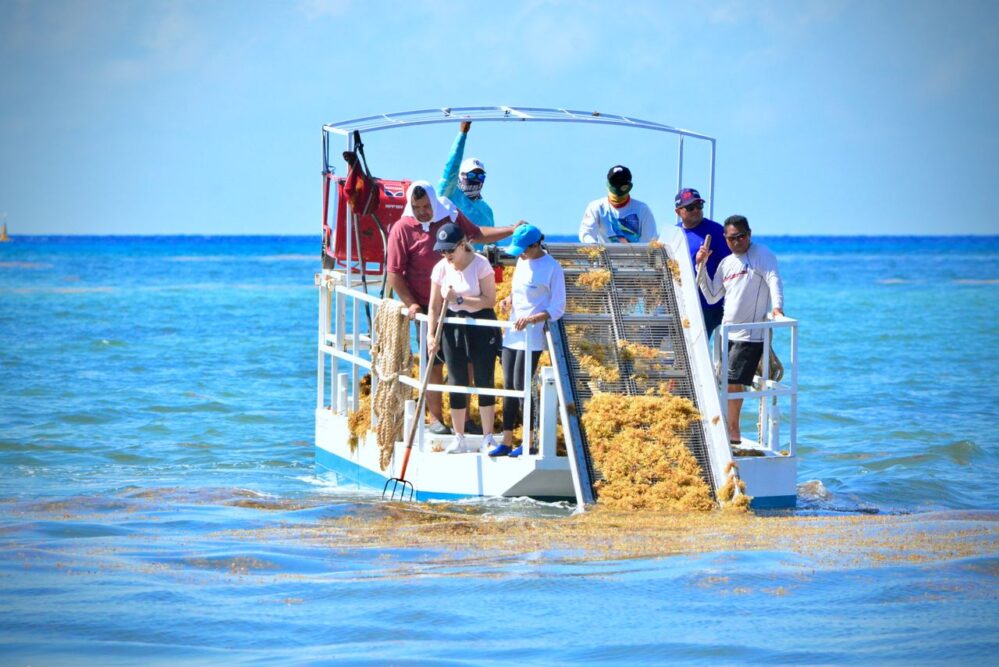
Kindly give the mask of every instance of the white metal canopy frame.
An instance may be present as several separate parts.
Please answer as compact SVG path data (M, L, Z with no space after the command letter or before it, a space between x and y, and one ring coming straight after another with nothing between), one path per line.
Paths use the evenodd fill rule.
M683 186L684 139L688 138L708 142L710 151L708 182L708 218L713 217L716 147L716 139L704 134L660 123L615 114L555 108L498 106L475 106L471 107L450 107L389 113L326 124L322 128L323 138L324 173L332 172L329 147L331 135L340 135L346 137L348 150L354 150L355 132L365 133L426 125L467 121L484 122L545 122L607 125L667 133L678 137L677 191Z

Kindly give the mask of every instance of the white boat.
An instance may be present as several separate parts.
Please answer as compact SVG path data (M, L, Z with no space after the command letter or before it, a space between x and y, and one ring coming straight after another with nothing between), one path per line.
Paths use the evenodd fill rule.
M581 506L595 501L593 482L600 477L587 451L585 431L578 420L595 385L577 362L575 350L583 338L613 344L623 339L659 349L667 362L640 382L631 373L610 390L628 395L668 379L676 394L692 399L702 418L685 439L701 466L705 480L714 493L735 475L742 481L754 508L794 508L796 499L797 321L787 318L752 324L770 336L788 336L789 354L784 363L784 381L758 378L753 390L735 395L760 403L758 440L744 438L735 456L729 446L723 407L729 397L715 370L726 365L728 326L722 326L716 335L721 360L711 358L686 238L676 227L664 227L660 244L607 245L582 255L579 244L549 244L548 250L566 269L569 304L564 318L546 329L552 366L540 369L532 390L524 392L524 439L537 446L519 458L491 458L481 451L447 455L441 451L452 436L432 435L418 418L415 441L407 458L403 440L396 441L390 463L382 470L376 435L370 431L352 448L348 417L361 406L361 379L371 371L369 309L380 307L386 222L353 213L344 193L344 178L334 177L329 148L334 137L344 137L348 151L355 150L362 134L468 120L479 122L555 122L639 128L678 143L678 190L683 184L684 140L709 143L708 218L714 201L714 138L666 125L617 115L555 109L499 107L468 107L417 111L371 116L323 126L324 188L324 267L316 276L319 298L315 456L317 474L334 476L339 484L384 489L387 482L404 474L418 500L500 496L572 501ZM597 266L609 269L612 277L605 294L573 293L570 276ZM382 214L394 222L403 206L406 181L381 181ZM429 390L521 396L515 391L431 385ZM426 345L427 318L420 315L414 348ZM415 402L408 401L402 433L406 433L415 418ZM424 368L421 354L420 375L399 378L416 389ZM565 452L556 451L557 423L565 436ZM574 298L593 301L574 313ZM469 326L475 321L455 317L446 321ZM769 346L765 346L764 368L769 368ZM646 297L658 294L654 306Z

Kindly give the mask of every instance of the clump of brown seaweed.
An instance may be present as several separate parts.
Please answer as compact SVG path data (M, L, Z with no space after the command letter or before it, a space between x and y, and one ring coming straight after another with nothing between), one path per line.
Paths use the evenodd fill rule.
M581 287L585 287L593 291L599 291L605 288L609 283L611 279L611 271L607 269L594 269L579 275L577 279L576 284Z
M596 394L586 404L582 418L594 464L604 477L596 485L599 502L611 509L669 511L707 511L716 507L709 488L702 476L700 466L684 443L683 435L700 417L694 405L687 399L670 395L662 388L642 396L624 396L607 393Z

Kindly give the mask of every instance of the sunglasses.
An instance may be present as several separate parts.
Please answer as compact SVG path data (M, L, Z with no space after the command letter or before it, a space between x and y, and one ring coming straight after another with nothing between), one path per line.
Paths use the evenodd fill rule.
M695 210L702 210L704 207L704 203L700 202L695 203L680 207L687 211L687 212L691 212Z
M749 235L746 233L740 233L732 235L723 235L726 240L734 241L741 240L747 237Z
M486 176L485 172L475 171L471 171L465 173L465 179L470 182L484 182Z

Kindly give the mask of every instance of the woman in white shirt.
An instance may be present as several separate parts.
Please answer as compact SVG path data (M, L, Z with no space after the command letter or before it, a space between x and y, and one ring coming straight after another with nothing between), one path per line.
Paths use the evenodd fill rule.
M546 347L542 323L548 320L557 320L564 314L566 301L564 273L559 263L544 250L541 244L544 237L540 230L533 225L525 224L517 227L513 233L511 245L505 249L507 253L518 258L512 279L509 320L515 323L514 329L508 329L503 341L502 360L505 389L524 390L526 355L530 352L532 378L542 351ZM503 443L488 452L490 457L502 456L517 457L523 453L523 445L513 448L513 430L522 420L523 399L505 397L503 407Z
M458 224L447 223L438 230L434 250L441 253L443 257L434 267L431 274L431 291L429 307L430 331L435 331L443 300L448 302L446 317L466 317L495 320L496 285L493 270L486 258L475 253ZM440 345L448 371L448 385L474 387L493 389L495 362L501 331L495 326L457 325L445 324ZM468 395L463 393L450 393L452 426L456 435L445 450L448 454L466 451L465 430ZM495 412L495 396L479 395L479 403L484 435L482 445L492 448L496 446L492 434ZM428 343L430 356L437 352L437 343L432 340ZM472 368L474 383L469 381L469 363Z

